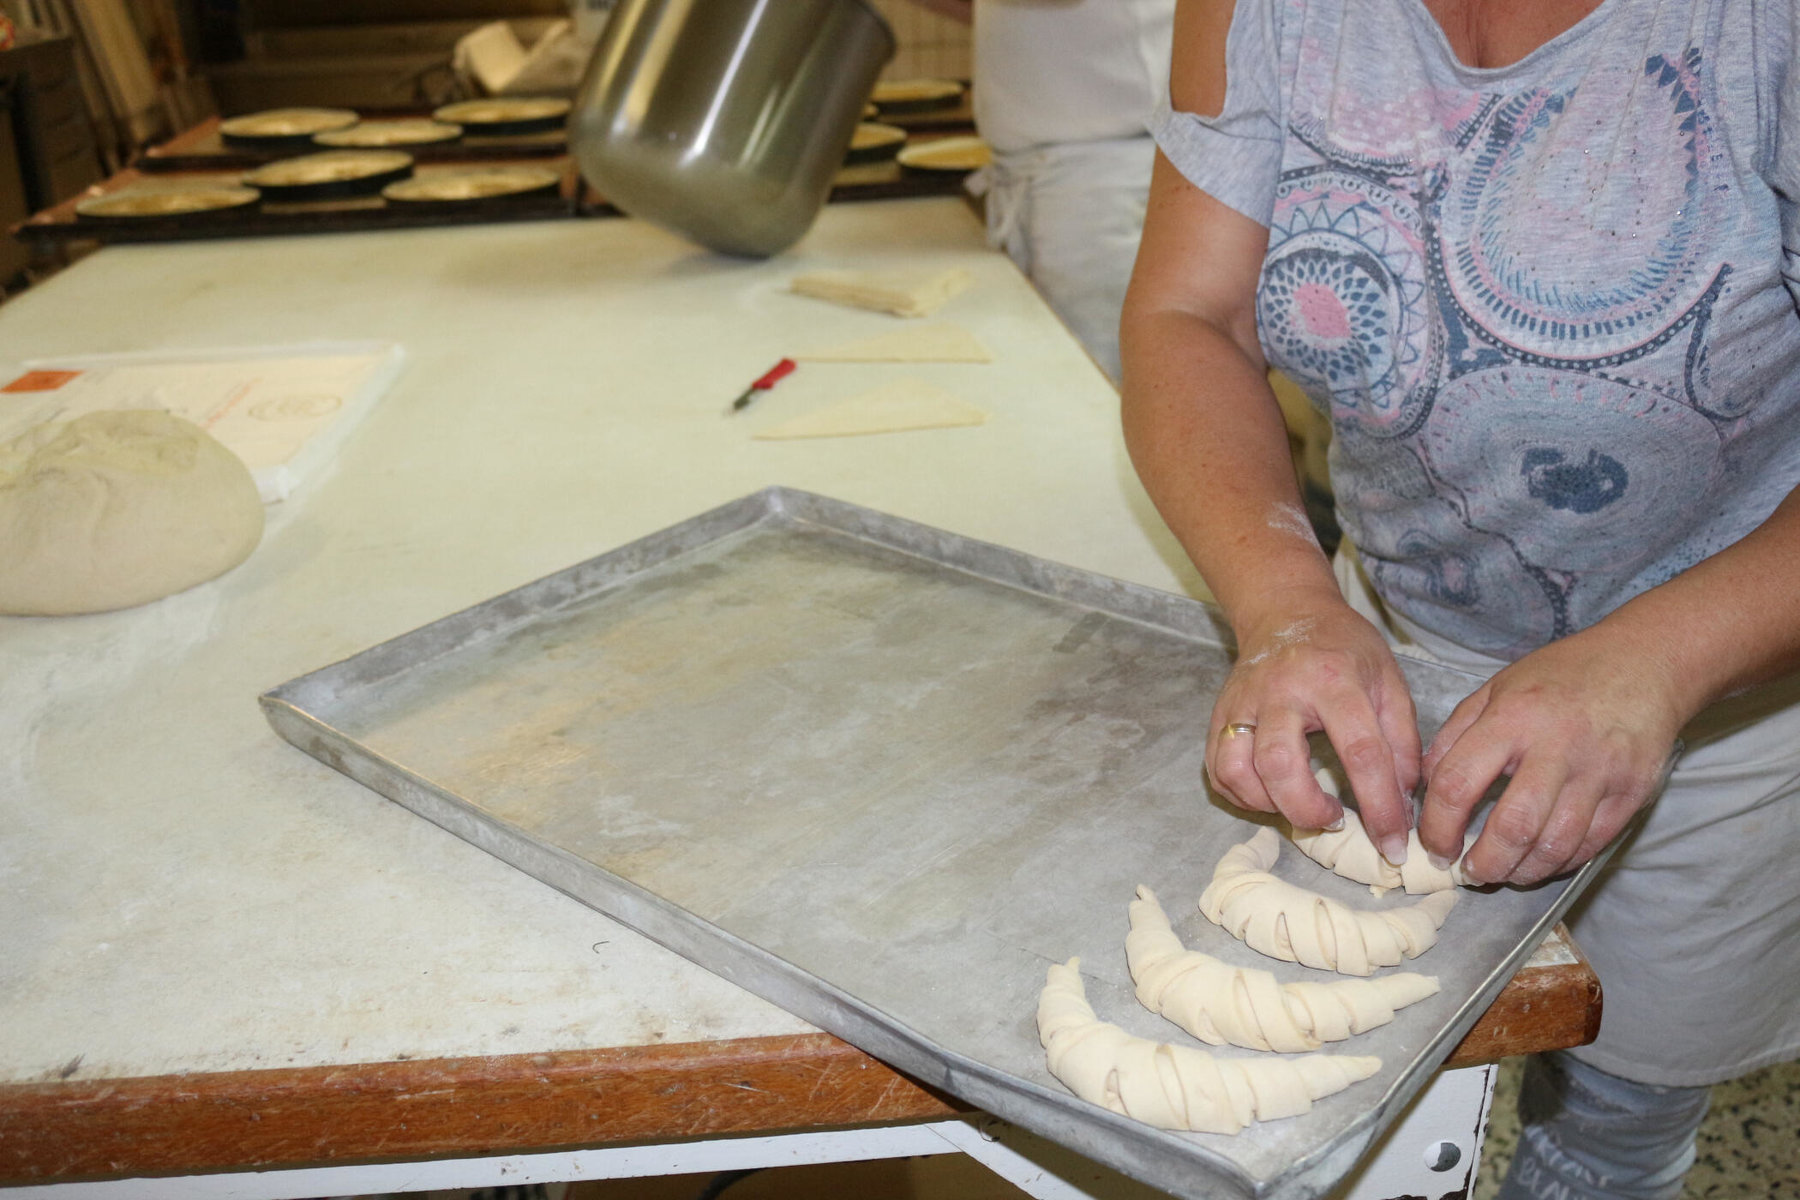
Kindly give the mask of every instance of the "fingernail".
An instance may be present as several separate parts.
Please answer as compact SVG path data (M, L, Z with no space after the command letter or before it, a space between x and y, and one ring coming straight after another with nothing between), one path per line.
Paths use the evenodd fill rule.
M1337 832L1342 831L1345 827L1345 819L1341 813L1338 817L1330 823L1323 827L1325 832Z
M1427 851L1427 855L1428 861L1433 868L1439 871L1446 871L1450 868L1451 864L1450 860L1434 852Z
M1380 842L1380 851L1384 859L1391 865L1398 867L1404 865L1408 856L1408 839L1403 835L1389 835Z

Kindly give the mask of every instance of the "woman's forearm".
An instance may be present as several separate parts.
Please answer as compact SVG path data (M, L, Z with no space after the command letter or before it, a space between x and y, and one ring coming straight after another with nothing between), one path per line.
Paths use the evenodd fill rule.
M1568 870L1596 855L1652 796L1679 731L1712 701L1800 667L1800 499L1791 494L1763 525L1735 544L1641 594L1586 629L1548 643L1502 669L1461 703L1440 728L1422 763L1427 783L1418 833L1427 850L1448 857L1460 850L1468 820L1498 778L1509 780L1463 865L1471 880L1530 884Z
M1127 447L1150 496L1226 612L1241 639L1253 634L1265 613L1315 593L1337 595L1332 573L1303 510L1284 421L1260 361L1252 360L1229 334L1198 315L1177 310L1128 311L1122 338L1126 360L1123 419Z
M1341 806L1315 782L1307 737L1322 730L1337 750L1373 839L1396 863L1404 858L1409 813L1404 796L1418 778L1419 739L1410 695L1381 633L1347 606L1304 512L1281 409L1269 386L1254 321L1254 295L1268 236L1266 228L1196 188L1159 156L1141 246L1120 330L1124 356L1123 425L1129 452L1147 491L1221 603L1236 633L1239 654L1209 716L1207 770L1218 790L1242 808L1279 812L1300 827L1323 828L1341 816Z
M1147 490L1223 606L1237 638L1239 657L1209 717L1208 771L1216 786L1241 807L1281 813L1300 827L1327 827L1342 811L1315 783L1307 736L1323 730L1338 750L1372 837L1393 862L1404 861L1409 812L1403 796L1418 780L1418 734L1407 689L1379 632L1347 606L1301 506L1284 422L1260 361L1228 332L1193 312L1139 310L1128 319L1124 422L1128 447Z
M1799 489L1785 499L1767 521L1738 542L1629 601L1587 631L1592 637L1610 639L1624 655L1652 656L1666 673L1671 691L1688 719L1713 701L1800 669L1800 493Z

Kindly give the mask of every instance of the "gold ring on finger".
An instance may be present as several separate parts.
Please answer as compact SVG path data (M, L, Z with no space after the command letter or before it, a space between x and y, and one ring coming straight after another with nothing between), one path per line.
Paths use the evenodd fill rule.
M1245 735L1253 735L1258 727L1252 723L1237 722L1229 723L1225 728L1226 736Z

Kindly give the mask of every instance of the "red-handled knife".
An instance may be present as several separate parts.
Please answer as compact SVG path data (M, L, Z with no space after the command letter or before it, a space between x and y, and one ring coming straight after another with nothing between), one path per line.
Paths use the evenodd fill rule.
M784 357L771 369L755 381L731 405L727 415L743 410L753 401L757 392L769 390L778 382L796 369L796 361Z

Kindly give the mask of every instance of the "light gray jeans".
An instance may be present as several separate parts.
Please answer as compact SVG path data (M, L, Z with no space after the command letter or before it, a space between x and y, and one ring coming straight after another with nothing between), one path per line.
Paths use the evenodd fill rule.
M1659 1087L1615 1077L1563 1053L1534 1056L1528 1061L1519 1100L1521 1140L1496 1200L1677 1200L1695 1158L1695 1134L1708 1109L1710 1087Z

